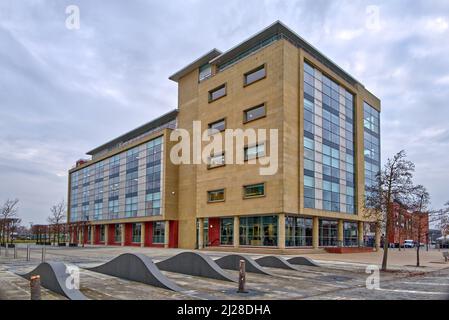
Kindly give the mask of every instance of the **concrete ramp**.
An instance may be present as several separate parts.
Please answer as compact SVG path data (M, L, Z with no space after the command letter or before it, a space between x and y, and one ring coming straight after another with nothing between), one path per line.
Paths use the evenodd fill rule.
M40 281L42 286L52 291L62 295L66 297L71 300L88 300L88 298L81 293L78 289L71 288L72 280L65 264L61 262L43 262L37 266L34 270L26 274L20 275L30 281L31 276L38 275L40 276Z
M142 283L170 290L180 292L184 290L160 272L151 258L142 254L137 254L125 253L102 265L95 267L85 269L92 271L112 276Z
M222 268L225 269L235 270L239 270L240 259L245 261L245 268L246 272L250 272L255 273L267 275L272 275L270 272L266 271L256 262L251 258L247 256L235 254L231 254L220 258L214 261Z
M282 257L272 256L266 256L255 260L260 265L264 267L277 268L293 270L298 270L298 269L283 258Z
M290 264L297 265L310 266L317 267L321 266L311 259L306 257L302 257L300 256L298 257L294 257L287 260Z
M167 259L156 263L156 265L160 270L197 276L233 282L237 282L237 279L227 273L215 262L208 256L204 254L195 252L183 252Z

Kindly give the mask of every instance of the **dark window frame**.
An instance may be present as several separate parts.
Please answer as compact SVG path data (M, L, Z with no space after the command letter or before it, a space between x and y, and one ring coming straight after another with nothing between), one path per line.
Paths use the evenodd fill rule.
M222 167L226 165L225 156L225 152L221 152L221 153L214 154L208 157L208 162L207 167L208 171L209 169L213 169ZM221 164L215 165L211 165L210 162L211 158L215 157L219 157L217 156L222 156L223 158L223 163Z
M243 196L242 194L243 199L250 199L257 198L266 197L266 183L264 182L260 182L262 183L255 183L251 184L243 185ZM259 185L263 185L263 193L262 195L258 195L248 196L246 194L246 188L251 187L257 186Z
M267 156L267 152L266 147L267 145L265 141L263 142L244 146L244 161L246 162L250 160L253 160L266 157ZM250 148L254 148L255 146L257 149L257 153L255 157L249 159L247 154L247 150ZM264 147L264 151L263 155L259 155L258 152L259 152L258 148L263 145Z
M265 62L264 64L257 66L259 67L254 68L249 71L244 73L243 76L243 87L247 87L248 86L264 79L267 77L267 65ZM252 74L257 72L263 69L264 69L264 76L255 80L251 81L252 82L247 82L247 77Z
M243 124L244 124L261 119L265 118L267 115L267 106L266 102L264 102L262 103L257 105L243 110ZM264 113L262 116L252 119L248 119L247 114L250 111L260 108L261 107L265 108L264 109Z
M226 198L226 190L225 188L221 188L221 189L208 190L207 193L207 203L216 203L225 202ZM222 191L223 193L223 199L221 200L212 200L211 202L209 195L213 192L219 192L217 191Z
M224 132L226 129L226 117L212 122L210 123L208 123L208 135L212 135L213 134L209 131L212 129L211 126L212 125L222 122L224 122L224 129L218 131L220 132Z
M210 103L218 100L226 96L227 96L227 83L224 83L208 91L208 102ZM212 96L213 92L217 91L223 88L224 88L224 93L223 95L213 99Z

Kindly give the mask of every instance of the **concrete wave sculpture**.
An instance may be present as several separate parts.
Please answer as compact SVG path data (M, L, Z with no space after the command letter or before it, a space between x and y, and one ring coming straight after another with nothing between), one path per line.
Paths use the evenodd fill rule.
M291 264L286 260L284 258L275 256L266 256L255 260L260 265L264 267L276 268L294 270L298 270L296 267Z
M265 270L255 261L251 258L247 256L235 254L230 254L232 255L227 255L220 258L214 261L222 268L225 269L235 270L239 270L240 259L245 261L245 268L246 272L256 273L261 274L268 275L272 275L271 273Z
M138 254L124 253L108 262L99 266L85 269L92 271L117 277L150 285L174 291L180 292L184 290L164 275L160 271L151 258L142 254Z
M88 298L83 294L75 287L73 282L74 278L65 264L61 262L43 262L37 266L34 270L26 274L20 275L29 280L32 276L39 275L41 284L43 287L62 295L71 300L88 300Z
M298 257L294 257L287 260L290 264L296 265L311 266L315 267L319 267L320 265L318 264L313 260L309 258L300 256Z
M197 276L233 282L237 282L237 279L227 273L214 261L208 256L201 253L193 252L183 252L167 259L156 263L156 265L160 270Z

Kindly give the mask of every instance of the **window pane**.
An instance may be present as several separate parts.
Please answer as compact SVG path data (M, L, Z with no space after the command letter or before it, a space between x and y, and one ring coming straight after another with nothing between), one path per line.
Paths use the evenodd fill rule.
M261 196L265 194L264 189L264 184L262 183L263 184L258 184L246 186L244 188L244 196L246 197L250 197Z
M266 74L265 70L265 66L261 66L255 70L245 74L245 84L247 85L260 79L264 78Z
M264 116L265 116L265 105L260 105L260 106L253 108L249 110L245 111L244 115L245 122L246 122L260 118Z

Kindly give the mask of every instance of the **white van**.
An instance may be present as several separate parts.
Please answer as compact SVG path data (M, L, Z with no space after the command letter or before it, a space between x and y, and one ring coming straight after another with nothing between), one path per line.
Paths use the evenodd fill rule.
M404 248L411 248L415 247L414 241L412 240L404 240L404 245L403 243Z

